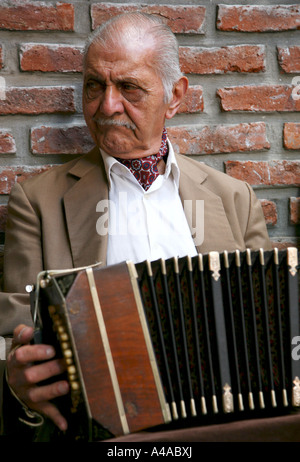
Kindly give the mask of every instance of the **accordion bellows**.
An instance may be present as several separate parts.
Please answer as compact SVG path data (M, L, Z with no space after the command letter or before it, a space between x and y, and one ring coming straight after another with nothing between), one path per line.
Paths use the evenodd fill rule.
M198 423L212 416L249 416L256 411L287 410L300 406L300 352L298 270L298 253L296 247L284 250L211 253L194 257L178 258L136 264L126 262L108 267L95 266L76 270L40 273L33 297L33 318L41 341L54 344L67 363L67 376L71 388L70 395L63 402L76 438L96 439L126 434L173 421L180 422L194 420Z

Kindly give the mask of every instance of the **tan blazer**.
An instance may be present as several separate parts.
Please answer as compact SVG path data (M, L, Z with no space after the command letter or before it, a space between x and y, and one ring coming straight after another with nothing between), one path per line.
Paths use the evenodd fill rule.
M100 261L106 263L107 236L101 237L96 231L96 223L100 215L96 211L96 206L99 201L108 198L107 180L102 159L97 148L84 156L52 169L20 184L16 184L11 193L9 204L4 263L4 289L7 293L0 294L0 335L8 335L19 322L31 323L28 307L28 296L24 294L26 284L34 283L38 273L44 269L57 269L86 266ZM176 155L180 172L180 194L182 201L191 200L195 208L196 200L204 200L204 243L196 248L203 253L213 250L219 251L252 248L271 248L261 207L251 188L246 184L182 155Z

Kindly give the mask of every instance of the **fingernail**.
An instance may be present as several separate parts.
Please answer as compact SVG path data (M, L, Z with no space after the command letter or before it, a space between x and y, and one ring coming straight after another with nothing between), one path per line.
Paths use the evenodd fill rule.
M18 341L21 341L21 338L23 334L27 331L29 332L30 328L31 327L26 326L22 328L18 335Z
M55 354L55 350L51 347L48 347L46 350L46 355L49 357L53 356Z
M58 390L60 393L64 393L68 392L69 387L67 383L63 382L64 383L60 383L58 386Z
M66 431L67 429L67 422L63 419L58 422L58 426L61 431Z

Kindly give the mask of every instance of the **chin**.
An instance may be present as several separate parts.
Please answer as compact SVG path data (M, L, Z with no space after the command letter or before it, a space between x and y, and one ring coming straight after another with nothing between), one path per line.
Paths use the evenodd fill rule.
M108 154L116 157L125 158L129 158L132 151L132 147L128 147L128 149L126 149L124 141L120 140L115 140L111 141L107 140L99 140L98 145L98 146Z
M98 147L103 150L108 154L115 157L119 157L123 159L133 159L138 158L149 155L148 150L148 146L144 146L140 143L137 143L137 139L132 139L128 136L122 136L121 133L119 137L116 131L113 136L106 136L96 135Z

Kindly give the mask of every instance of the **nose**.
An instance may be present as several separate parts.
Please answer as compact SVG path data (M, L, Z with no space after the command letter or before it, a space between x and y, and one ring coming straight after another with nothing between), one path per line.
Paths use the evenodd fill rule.
M110 117L116 114L122 114L124 111L122 100L122 96L117 88L113 85L107 85L101 99L100 108L101 113L105 116Z

